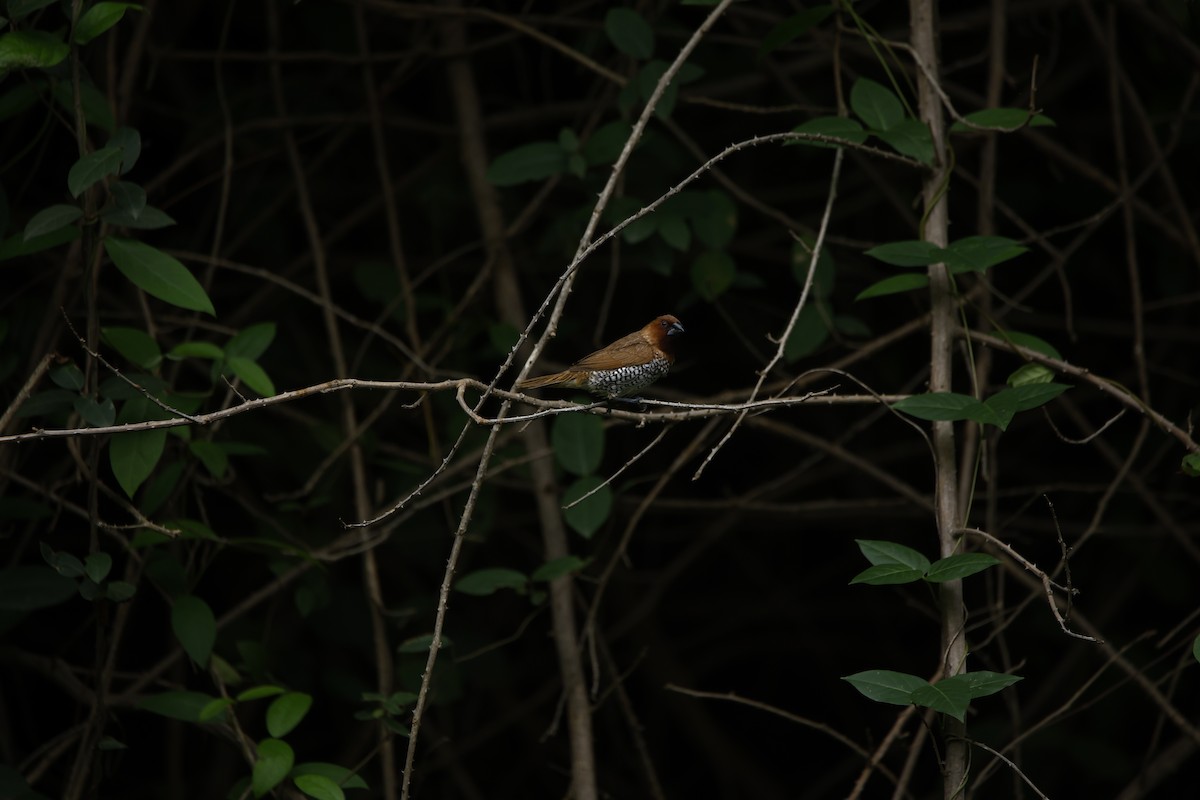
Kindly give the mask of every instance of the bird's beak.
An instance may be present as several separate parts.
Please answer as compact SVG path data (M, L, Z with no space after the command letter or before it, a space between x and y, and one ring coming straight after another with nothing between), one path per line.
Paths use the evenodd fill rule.
M684 333L685 331L684 327L678 322L674 322L668 330L667 333L668 336L672 336Z

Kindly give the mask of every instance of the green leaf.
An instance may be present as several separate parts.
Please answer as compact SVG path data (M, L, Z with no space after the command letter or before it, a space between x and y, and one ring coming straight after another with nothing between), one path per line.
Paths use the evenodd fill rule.
M937 684L919 687L911 693L911 700L914 704L932 709L963 721L971 698L970 689L966 683L958 680L958 676L939 681Z
M1052 345L1044 340L1031 334L1013 331L998 331L993 334L1012 343L1057 360L1063 360L1061 353Z
M533 142L519 147L498 156L487 170L487 180L495 186L506 187L528 182L543 180L562 173L566 168L566 154L557 142Z
M73 223L83 216L83 211L77 205L63 204L57 204L44 209L33 216L25 226L22 237L22 242L27 242L36 237L52 233Z
M108 554L99 550L98 552L89 554L85 559L84 566L87 576L93 581L98 584L103 582L110 572L112 565L112 557Z
M792 132L833 138L856 144L862 144L868 138L868 134L859 122L847 117L828 116L811 119L794 128ZM827 148L837 148L837 144L815 139L800 138L788 143Z
M931 242L920 240L909 240L888 243L866 250L865 254L890 265L904 267L923 267L941 262L944 258L944 250Z
M108 176L117 172L120 167L123 152L117 147L104 147L85 155L76 161L68 172L67 184L72 197L78 197L88 188Z
M1009 386L1014 387L1051 383L1055 376L1054 371L1044 365L1036 363L1026 363L1009 375L1006 382Z
M205 291L188 270L179 261L155 248L136 240L112 236L107 236L104 241L105 250L119 270L133 283L147 293L164 301L185 309L204 312L215 316L215 311Z
M218 444L208 440L194 440L189 443L188 449L204 466L207 471L215 478L222 479L225 475L228 468L228 453Z
M225 355L230 358L242 357L252 360L256 360L268 349L276 334L276 325L272 322L265 322L252 325L245 328L232 337L224 348Z
M821 23L832 13L833 9L829 4L805 9L776 25L764 38L759 48L759 56L765 55L802 36L815 26Z
M58 37L42 31L28 30L11 32L0 35L0 74L15 69L24 69L28 68L45 69L55 66L65 60L71 49Z
M76 593L77 585L75 581L59 574L49 567L38 565L19 565L0 571L0 611L32 611L57 605L72 597Z
M113 2L97 2L81 15L75 27L74 39L77 44L84 45L106 31L120 21L127 9L141 10L141 6L133 3Z
M282 687L274 685L259 685L243 691L236 696L237 702L245 702L283 694L286 690Z
M234 701L229 698L222 697L216 698L199 711L198 722L208 722L220 717L224 717L226 710L234 705Z
M1039 113L1030 114L1029 110L1013 108L981 109L964 115L963 119L976 126L1011 131L1027 125L1029 127L1055 126L1054 120ZM984 132L956 120L950 128L951 133L982 133Z
M627 121L617 120L606 124L594 131L582 147L581 151L588 165L592 166L609 165L616 161L623 149L632 131L632 127Z
M207 603L195 596L186 594L175 597L171 618L172 628L177 638L193 662L202 669L206 668L216 639L216 619Z
M660 60L655 60L648 63L639 71L634 80L639 95L641 99L648 102L652 96L658 84L670 66L667 62ZM678 98L679 84L686 82L682 68L677 74L675 79L668 85L661 95L655 108L654 115L661 120L669 119Z
M914 159L925 165L931 165L934 161L934 151L932 137L926 124L922 121L910 118L906 118L888 130L880 131L875 131L875 135L901 154Z
M153 471L164 450L167 432L163 428L114 434L109 447L109 459L112 470L123 490L131 497ZM119 425L165 418L165 413L143 396L137 395L124 403L117 417Z
M78 578L86 575L86 570L82 562L72 554L64 551L55 551L50 545L43 541L40 545L40 553L49 566L61 575L70 578Z
M161 351L154 339L145 332L139 329L126 327L104 327L102 331L103 340L111 346L123 357L130 362L146 369L154 369L161 363L162 357Z
M603 485L603 480L598 476L590 475L578 479L565 490L563 497L563 505L567 507L593 490L597 490L586 499L564 510L564 518L569 526L586 539L590 539L609 517L613 500L611 488L607 485Z
M864 557L873 565L896 565L919 571L923 576L930 566L930 562L919 552L901 544L884 540L855 540Z
M317 800L344 800L344 791L338 784L326 777L321 775L310 774L306 775L295 776L293 780L297 787L305 794Z
M186 342L175 346L167 353L167 357L173 360L180 360L185 358L192 357L220 360L225 357L224 350L215 344L209 342L198 341L194 342Z
M693 287L702 298L710 302L714 301L732 285L736 276L736 266L732 258L725 251L708 251L701 254L693 261L690 274Z
M1200 477L1200 453L1191 453L1184 456L1181 462L1181 469L1188 477Z
M290 775L294 778L299 776L314 775L322 776L344 788L353 789L369 789L368 784L359 776L347 768L334 764L322 762L306 762L297 765L292 769Z
M251 784L255 797L261 797L273 789L286 778L294 763L294 752L289 744L278 739L268 738L258 743L256 760L252 770Z
M78 85L81 102L86 122L111 132L115 127L115 121L106 96L91 81L84 81ZM75 103L74 83L65 79L52 85L55 102L73 119Z
M569 555L547 562L536 569L529 578L533 581L550 582L562 576L578 572L584 568L588 561L577 556Z
M934 562L929 569L925 577L927 581L937 583L964 578L1000 563L999 559L984 553L965 553L952 555Z
M137 708L178 720L189 722L199 722L201 712L217 699L209 695L191 691L169 691L160 694L144 697L135 703Z
M241 357L227 358L227 363L232 372L247 386L262 397L270 397L275 395L276 391L272 381L258 363L249 359Z
M1200 663L1200 635L1197 636L1193 643L1192 650L1193 657Z
M876 132L888 131L905 121L904 107L892 90L876 82L866 78L858 78L851 89L850 104L855 114L871 129Z
M0 262L29 255L59 246L75 240L81 235L78 226L66 226L49 233L34 237L26 241L23 235L19 233L0 241Z
M551 431L551 444L557 461L566 470L576 475L587 475L596 471L602 462L605 444L604 427L602 420L598 416L579 413L570 413L556 415Z
M124 175L132 169L140 156L141 148L141 140L140 133L137 129L124 127L114 130L106 145L121 148L123 154L120 174Z
M828 339L829 331L819 310L811 301L802 308L790 335L784 345L784 358L789 363L812 354Z
M125 181L114 181L108 188L114 200L116 208L126 213L133 220L137 221L146 207L147 199L145 190L139 185Z
M266 717L266 727L272 737L280 738L292 731L303 719L311 708L313 701L312 696L306 693L298 692L289 692L272 701L267 710Z
M916 582L926 576L923 571L898 564L882 564L869 567L850 580L849 585L861 584L876 585L892 585Z
M684 219L679 216L665 216L660 222L657 230L659 235L667 245L678 251L685 252L689 249L691 242L691 231Z
M50 379L57 385L65 389L73 391L80 391L84 387L85 379L83 372L72 362L50 369Z
M946 265L955 273L971 271L982 272L990 267L1014 258L1028 251L1027 248L1006 237L994 236L971 236L951 243L944 251Z
M719 190L695 193L696 204L691 213L693 231L697 239L707 247L715 251L724 250L733 240L738 220L737 207L727 193Z
M164 212L155 207L146 205L135 217L130 209L120 207L101 213L101 220L114 226L145 230L155 230L177 224L175 220Z
M919 419L941 421L952 421L969 420L996 423L995 412L973 397L951 392L916 394L896 402L893 407Z
M863 695L875 701L897 705L908 705L912 702L911 697L914 692L929 686L928 682L918 677L908 674L885 670L869 670L841 678L850 683Z
M1000 395L1010 396L1017 412L1030 410L1044 405L1072 387L1064 384L1049 383L1022 386L1002 390L988 400Z
M651 58L654 51L654 36L652 28L640 14L630 8L612 8L607 13L605 19L605 31L617 50L636 59L643 60Z
M501 589L511 589L523 594L528 586L529 578L521 572L505 568L487 568L472 572L464 576L455 584L454 589L469 595L480 596L488 596Z
M947 681L965 684L972 699L992 695L1023 679L1021 676L987 671L975 671L965 673L946 679L941 684Z

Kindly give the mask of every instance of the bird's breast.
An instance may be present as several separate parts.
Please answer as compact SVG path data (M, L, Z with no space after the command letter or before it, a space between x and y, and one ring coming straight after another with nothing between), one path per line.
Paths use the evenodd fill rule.
M590 371L585 388L594 394L612 396L622 396L636 392L648 386L667 374L670 368L670 361L664 357L659 357L641 364L625 365L608 369L601 369Z

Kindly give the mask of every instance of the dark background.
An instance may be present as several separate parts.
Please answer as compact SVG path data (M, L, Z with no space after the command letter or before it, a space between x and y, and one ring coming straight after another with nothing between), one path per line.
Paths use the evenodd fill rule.
M202 319L139 294L114 268L102 268L95 308L101 325L146 326L165 349L190 339L219 341L255 322L275 321L279 332L260 362L281 391L335 378L321 307L270 277L316 292L312 253L283 136L295 135L337 307L423 350L426 371L360 324L340 322L352 377L423 381L496 375L512 333L500 323L446 75L451 59L465 59L474 78L490 155L621 119L620 86L522 30L534 29L627 79L638 66L604 35L605 3L468 5L150 1L84 50L83 71L144 142L134 179L179 225L138 235L179 258L205 283L218 315ZM864 760L826 733L755 707L674 693L667 685L738 695L828 727L872 751L902 709L863 698L840 677L876 667L931 677L940 659L933 587L847 585L866 565L854 539L897 540L934 558L933 469L926 442L894 415L865 403L785 409L749 418L697 481L690 476L730 423L682 422L616 481L614 513L591 541L572 535L572 552L594 560L576 585L581 610L644 494L698 436L704 441L645 512L599 609L604 657L594 722L600 788L606 797L653 797L639 739L666 797L846 797ZM1188 430L1198 392L1200 20L1195 2L1000 2L1004 67L998 105L1023 108L1032 104L1057 124L999 136L993 184L982 161L987 135L954 136L955 172L948 190L952 239L987 232L1018 239L1030 252L960 284L968 327L1030 332L1053 344L1067 361L1126 388ZM1089 439L1123 407L1090 384L1060 376L1075 388L1000 432L988 427L968 524L991 532L1049 571L1073 545L1074 630L1094 632L1106 646L1065 636L1041 594L1013 561L966 580L971 668L1021 674L1022 683L971 705L967 735L1002 752L1048 797L1182 797L1200 780L1195 657L1200 493L1179 467L1185 448L1132 410ZM88 794L99 797L222 797L250 770L239 747L218 731L134 709L141 694L177 687L215 694L212 678L183 659L156 666L178 648L154 560L180 564L188 586L221 616L274 580L278 589L222 627L214 650L251 684L268 680L315 696L311 713L288 738L299 759L356 767L380 797L375 724L353 718L376 683L361 558L324 559L295 579L278 579L337 538L356 513L347 458L317 468L345 437L338 396L321 396L231 418L205 437L257 446L220 480L207 475L174 436L160 465L182 464L183 479L153 519L202 519L220 538L128 550L133 530L103 533L103 546L139 584L119 645L104 732L128 747L103 753ZM563 364L667 312L688 328L675 370L649 394L694 403L746 398L799 297L791 234L814 234L828 193L832 150L767 144L733 155L694 187L727 191L737 207L734 284L712 302L696 291L689 272L703 245L676 252L660 239L609 245L585 262L546 360ZM483 598L454 594L413 780L417 797L564 797L570 767L548 611L527 597L503 591ZM834 73L890 84L879 60L845 15L765 55L762 40L800 5L735 4L692 56L704 74L684 87L669 121L652 121L619 190L647 204L727 145L838 112ZM824 313L853 319L766 378L775 391L806 370L838 364L879 394L922 392L930 365L926 329L876 342L929 310L924 291L855 302L859 291L894 270L862 253L878 243L918 238L920 171L848 150L828 233L835 275ZM114 606L78 599L6 620L0 667L0 757L49 798L62 793L88 705L72 687L93 685L96 629L110 630ZM39 542L82 556L88 551L87 495L86 446L55 440L0 445L4 566L41 563ZM436 594L483 435L476 430L449 472L376 548L391 647L431 630ZM67 247L0 264L4 407L48 350L81 364L87 359L62 319L84 329L89 312L79 250ZM466 421L451 396L362 391L352 395L360 419L391 398L363 435L370 501L378 512L433 471ZM536 309L568 262L609 167L498 189L526 307ZM44 98L0 125L8 237L44 206L70 201L63 176L78 156L71 116ZM527 469L515 465L485 483L458 572L502 565L529 573L544 561ZM983 108L996 22L988 4L945 4L939 30L944 87L960 114ZM398 302L366 82L377 92L415 317ZM896 773L919 742L906 797L940 796L936 746L914 718L883 761ZM709 10L665 2L636 5L655 30L655 57L670 60ZM955 390L970 394L973 363L989 396L1021 362L1012 354L958 347ZM1006 766L973 748L969 797L1036 797ZM605 431L605 477L643 449L660 428L613 422ZM208 393L204 411L233 402L201 361L162 365L172 385ZM908 39L905 4L864 2L856 10L887 41ZM396 654L397 688L416 690L425 653ZM855 382L824 373L802 386L859 395ZM4 434L80 423L64 418L16 420ZM261 706L246 706L240 717L250 738L264 737ZM1142 325L1149 385L1138 383L1134 325ZM466 24L467 50L447 47L446 25ZM523 457L518 438L503 436L496 462ZM49 31L65 19L56 3L31 22ZM890 797L892 783L876 773L863 796ZM17 70L0 82L0 96L33 77ZM899 49L888 67L911 77L911 62ZM272 69L279 69L285 112L273 97ZM126 519L107 495L100 516ZM356 14L367 31L369 56L356 35ZM99 479L116 486L101 453ZM921 504L876 473L911 487ZM960 446L979 432L959 425Z

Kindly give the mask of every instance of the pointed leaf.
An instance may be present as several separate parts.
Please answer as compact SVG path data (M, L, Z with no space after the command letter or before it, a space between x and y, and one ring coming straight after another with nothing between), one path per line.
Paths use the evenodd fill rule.
M911 700L914 704L932 709L963 721L971 698L970 688L967 684L954 678L940 680L937 684L924 686L912 691Z
M137 220L146 207L147 199L145 190L136 184L125 181L115 181L110 185L109 190L113 197L116 208L128 214L131 219Z
M109 175L116 173L120 167L123 153L119 147L103 147L82 157L68 171L68 187L72 197L78 197L88 188Z
M914 395L896 402L893 407L919 419L941 421L973 420L978 422L995 424L999 422L994 411L973 397L951 392L940 392Z
M1193 477L1200 477L1200 453L1191 453L1184 456L1181 462L1181 469L1186 476Z
M877 246L864 252L867 255L894 266L907 267L923 267L942 262L944 258L944 250L931 242L920 240L909 240L893 242Z
M981 109L964 115L963 119L968 121L974 125L1004 131L1011 131L1024 127L1055 126L1054 120L1039 113L1030 113L1027 109L1007 108ZM984 133L975 128L956 120L950 128L951 133Z
M982 272L991 267L1012 259L1028 251L1027 248L1008 238L997 236L971 236L951 243L945 250L945 262L952 272L958 273L971 271Z
M101 220L113 226L144 230L156 230L177 224L175 220L166 213L155 207L147 205L134 216L130 209L120 207L101 213Z
M75 27L74 38L75 42L81 45L86 44L106 31L120 21L126 11L130 9L141 10L141 6L133 3L117 2L97 2L81 15Z
M964 578L1000 563L999 559L984 553L964 553L949 556L933 563L926 574L925 580L935 583Z
M259 685L243 691L236 696L237 702L245 702L283 694L286 690L282 687L274 685Z
M842 140L855 144L862 144L868 138L868 134L859 122L847 117L828 116L811 119L794 128L792 132L827 137ZM812 139L799 138L788 144L801 144L815 147L832 148L839 147L834 143Z
M992 695L1023 679L1021 676L987 671L974 671L961 674L945 680L964 684L967 688L972 699Z
M295 765L290 774L293 778L308 775L318 775L326 778L341 787L351 789L369 789L368 784L359 776L347 768L334 764L322 762L307 762Z
M120 147L123 152L120 174L124 175L130 171L136 163L141 154L141 140L140 133L136 128L122 127L114 131L107 142L108 146Z
M814 353L829 337L829 330L820 311L815 305L811 303L802 308L790 335L784 345L784 360L790 363Z
M104 239L105 250L119 270L133 283L147 293L164 301L189 310L200 311L215 315L215 311L205 291L188 270L178 260L155 248L136 240L110 236Z
M1006 382L1009 386L1014 387L1052 383L1055 374L1053 370L1041 364L1035 363L1026 363L1008 376Z
M262 397L270 397L276 394L275 387L267 374L257 362L243 357L228 358L227 363L231 371L247 386Z
M57 204L44 209L33 216L26 225L22 235L22 241L27 242L36 237L48 234L70 225L83 216L83 210L76 205L62 204Z
M869 670L841 678L852 685L861 693L874 701L898 705L909 705L914 692L929 687L928 682L916 676L887 670Z
M241 357L256 361L268 348L276 335L276 325L272 322L253 324L241 330L229 340L224 349L226 356L230 358Z
M930 563L926 557L916 550L894 542L882 540L855 540L864 557L873 565L897 565L916 570L923 574L929 569Z
M849 581L850 585L860 584L877 585L895 585L915 582L921 580L924 576L924 571L897 564L886 564L872 566L861 572Z

